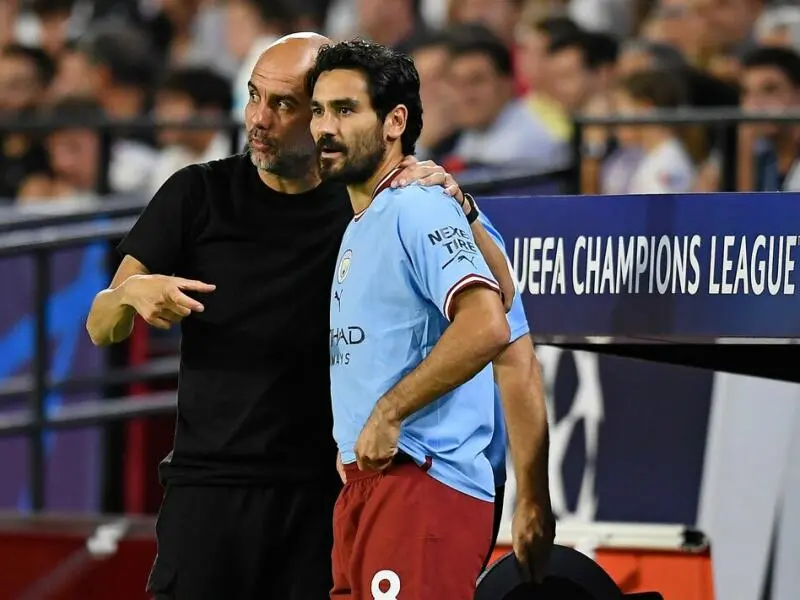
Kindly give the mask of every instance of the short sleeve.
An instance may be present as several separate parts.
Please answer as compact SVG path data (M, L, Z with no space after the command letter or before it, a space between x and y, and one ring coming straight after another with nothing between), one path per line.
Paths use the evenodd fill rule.
M453 300L458 293L474 285L482 285L501 292L474 240L469 226L463 213L454 200L440 191L415 186L401 190L410 198L396 198L399 205L398 230L401 241L410 260L413 275L423 294L435 304L448 321L452 319Z
M118 246L118 251L123 255L129 255L137 259L152 273L172 275L180 268L186 255L188 233L193 219L192 209L198 205L196 194L199 187L197 183L199 175L191 166L174 173L158 190L128 234Z
M511 308L507 314L507 320L511 334L509 342L513 342L517 339L530 332L530 330L519 290L515 290L515 293ZM516 276L512 265L507 253L504 240L501 235L488 218L485 213L479 213L479 220L488 234L503 253L511 275L512 280L516 281Z

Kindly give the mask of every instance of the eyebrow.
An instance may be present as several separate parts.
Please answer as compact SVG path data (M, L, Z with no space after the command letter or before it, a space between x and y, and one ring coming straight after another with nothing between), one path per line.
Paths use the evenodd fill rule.
M271 101L286 101L294 104L298 103L297 99L294 95L288 94L278 94L272 93L268 96ZM247 83L248 91L253 93L260 94L260 93L256 86L250 81Z
M325 103L335 109L344 107L351 108L357 107L361 104L357 99L353 98L339 98L330 100ZM316 99L312 99L312 105L318 106L322 106L323 103Z

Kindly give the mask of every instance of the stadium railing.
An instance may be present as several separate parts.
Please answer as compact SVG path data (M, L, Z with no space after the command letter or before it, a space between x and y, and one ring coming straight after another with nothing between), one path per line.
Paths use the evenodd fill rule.
M0 121L0 135L13 132L43 133L64 128L97 130L101 134L100 174L97 191L107 197L79 206L0 210L0 258L26 255L34 257L34 357L29 376L15 378L0 385L0 399L28 396L29 410L0 413L0 437L23 434L28 437L30 448L31 509L36 513L44 508L44 432L50 429L66 429L169 413L175 409L175 392L159 392L142 396L109 398L72 404L61 408L53 415L46 414L46 398L51 392L80 390L95 386L138 383L175 377L179 362L174 358L154 360L142 366L107 370L99 375L54 381L49 376L48 300L51 290L51 258L55 251L122 239L148 200L143 198L108 195L108 161L113 140L119 132L150 131L164 127L184 129L217 129L231 132L231 151L240 152L240 123L230 120L200 120L176 123L145 118L129 121L94 120L78 122L66 122L41 119L28 122ZM576 156L580 156L584 128L591 125L702 124L723 128L740 123L772 122L799 123L800 114L768 115L746 115L738 111L706 111L680 110L637 119L576 117L573 140ZM463 188L478 196L576 193L576 182L580 181L580 164L577 160L573 168L565 172L527 174L523 173L501 174L490 179L472 180L467 176L458 176ZM725 156L723 162L723 173L730 173L734 166Z
M761 113L745 112L735 108L685 108L681 109L656 111L647 115L625 117L616 115L601 117L582 114L575 115L573 121L572 149L574 157L581 157L584 144L585 127L596 126L612 127L621 125L630 126L656 125L677 127L686 126L705 126L713 134L714 140L713 149L720 151L720 186L718 191L734 192L738 191L737 180L737 129L740 125L774 123L787 125L800 124L800 111L783 111L779 113ZM580 193L581 171L581 160L575 160L569 177L571 193Z

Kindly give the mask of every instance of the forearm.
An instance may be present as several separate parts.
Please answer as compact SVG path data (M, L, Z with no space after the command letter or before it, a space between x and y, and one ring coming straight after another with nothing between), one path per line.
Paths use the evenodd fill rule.
M471 224L471 230L476 243L484 258L492 274L499 285L502 293L503 304L506 311L510 310L515 294L516 287L505 255L492 238L480 222L477 220Z
M503 353L495 362L495 370L506 420L510 449L517 486L517 498L541 505L549 505L548 457L549 445L548 425L541 370L529 336L524 336L508 347L506 351L523 355L524 361L511 361L507 364L503 363Z
M86 328L93 343L98 346L102 346L120 342L129 336L133 327L135 311L126 301L124 288L124 284L113 288L109 288L98 293L94 300L87 319Z
M457 313L453 321L425 359L412 371L397 383L392 389L379 399L375 411L391 421L400 422L471 378L493 360L508 342L509 333L507 323L498 306L498 315L473 314L469 311ZM474 290L465 290L464 294L476 293ZM494 293L484 289L477 293Z

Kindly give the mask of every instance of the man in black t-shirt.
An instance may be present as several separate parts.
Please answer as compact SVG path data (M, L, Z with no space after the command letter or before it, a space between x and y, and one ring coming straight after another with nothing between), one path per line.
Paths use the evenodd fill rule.
M329 315L330 287L342 233L353 215L345 186L319 181L310 129L310 102L304 91L304 77L325 37L299 33L277 42L264 53L253 71L245 116L249 153L179 170L162 186L119 248L124 258L109 288L97 294L86 326L95 345L113 344L129 336L136 313L154 327L166 329L180 322L182 336L177 425L173 450L159 468L165 494L157 523L158 553L147 588L158 599L199 600L323 600L331 588L332 511L341 484L336 473L330 402L329 359ZM479 225L474 233L509 303L513 297L513 282L502 254ZM444 186L457 199L462 195L450 176L433 163L412 163L397 179Z

